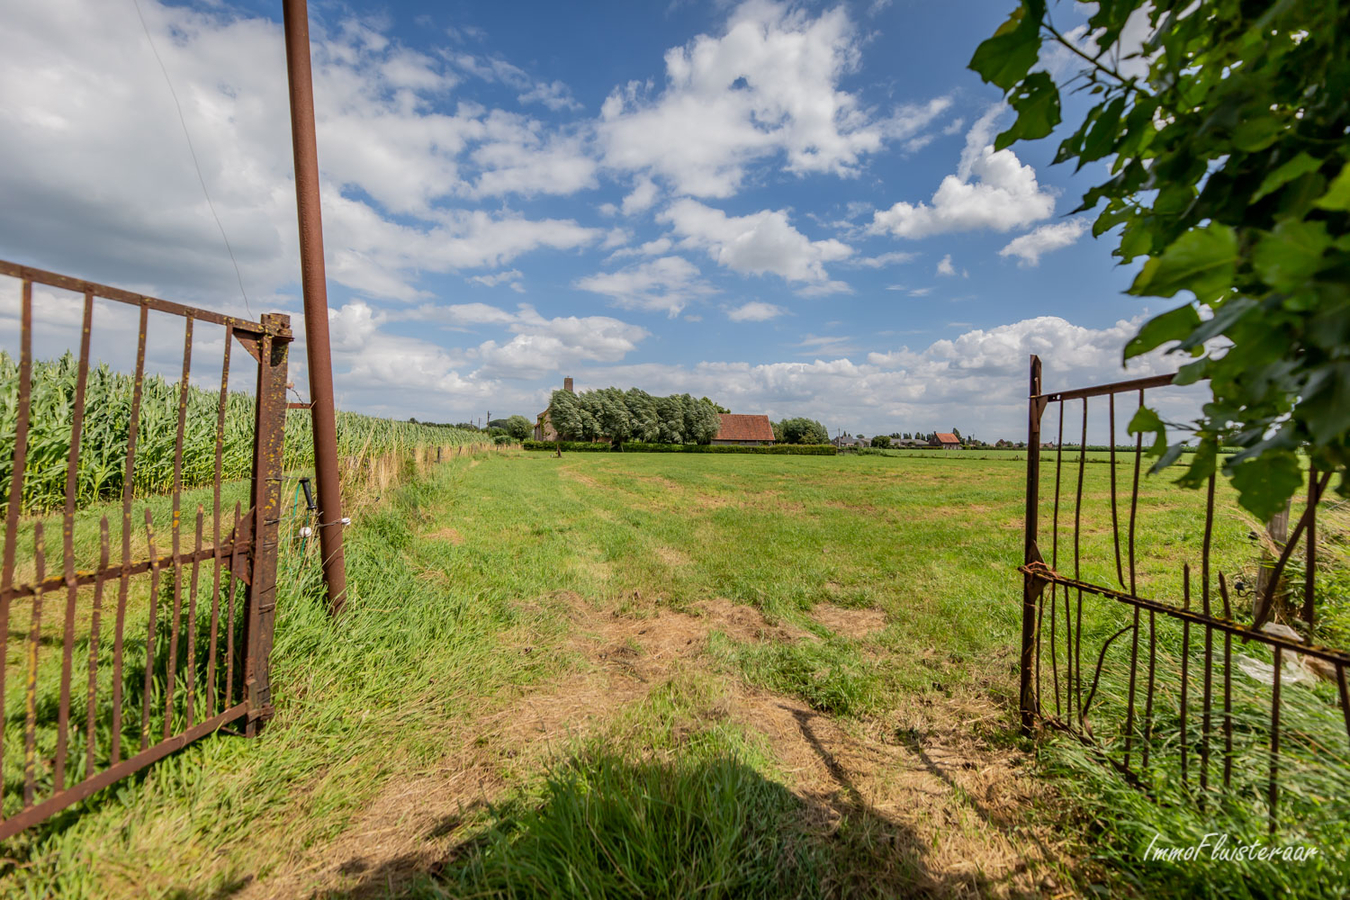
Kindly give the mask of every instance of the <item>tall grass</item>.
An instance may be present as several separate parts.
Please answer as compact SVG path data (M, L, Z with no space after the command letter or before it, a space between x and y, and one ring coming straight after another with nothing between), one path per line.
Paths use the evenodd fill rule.
M34 362L26 464L22 502L25 513L58 509L64 502L66 471L73 422L78 362L69 352L59 359ZM90 368L86 389L76 499L80 506L121 496L125 479L125 460L130 431L134 378L102 364ZM180 386L159 376L148 376L143 383L133 481L134 494L140 498L172 489ZM486 442L484 435L459 429L380 419L348 412L337 413L338 453L343 457L404 453L420 447L451 446ZM185 489L208 484L214 479L216 433L220 399L218 392L189 387L186 405L181 478ZM251 473L255 417L255 400L249 393L233 392L227 395L222 444L222 478L229 480L246 477ZM17 361L0 350L0 485L8 486L11 477L18 420L19 384ZM309 413L294 410L287 415L285 467L296 470L314 465ZM0 500L0 511L8 504L7 492Z

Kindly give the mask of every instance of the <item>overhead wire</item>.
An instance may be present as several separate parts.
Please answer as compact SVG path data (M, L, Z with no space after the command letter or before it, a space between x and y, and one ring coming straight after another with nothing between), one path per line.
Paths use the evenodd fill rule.
M149 45L162 73L174 103L198 179L208 206L217 226L234 269L245 307L252 318L252 313L238 263L220 218L211 199L185 119L178 96L166 67L157 49L145 19L138 0L132 0Z

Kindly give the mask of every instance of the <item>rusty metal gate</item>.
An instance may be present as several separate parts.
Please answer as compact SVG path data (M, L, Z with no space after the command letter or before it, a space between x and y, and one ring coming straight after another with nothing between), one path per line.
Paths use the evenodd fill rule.
M0 597L0 839L7 838L226 725L254 735L271 713L269 671L274 614L289 322L283 314L252 322L2 261L0 275L17 280L18 360L9 360L1 386L7 420L0 423L0 462L9 463ZM111 526L100 505L117 521L116 496L94 496L94 506L84 510L80 476L95 464L114 469L106 450L84 435L88 397L94 324L116 312L135 330L134 374L126 416L125 447L114 465L120 475L120 528ZM34 432L33 400L46 386L34 383L35 306L41 336L45 312L79 326L73 393L53 408L63 452L51 452L54 426L44 418ZM217 400L214 418L214 459L199 447L185 457L197 483L184 483L185 443L190 393L194 340L222 347ZM233 429L228 447L226 411L231 402L231 350L237 342L257 362L252 435ZM173 448L168 496L137 495L138 442ZM64 504L35 509L25 502L26 478L59 477L64 472ZM147 336L161 326L182 331L181 366L161 359L177 351L152 341L147 365ZM224 453L246 453L252 449L251 481L223 479ZM144 427L146 387L161 387L162 434ZM182 508L184 493L196 487L200 498L195 510ZM176 375L176 385L153 374L159 364ZM132 507L135 500L145 503L143 522ZM81 459L87 448L103 462Z
M1315 644L1316 516L1331 474L1312 471L1297 526L1266 563L1256 590L1244 589L1253 604L1252 625L1239 624L1231 560L1214 560L1216 479L1209 478L1202 521L1189 521L1153 496L1141 503L1142 434L1117 456L1116 406L1127 416L1145 404L1145 392L1171 387L1172 375L1048 393L1042 391L1040 359L1031 357L1020 674L1020 711L1025 732L1043 724L1074 736L1134 785L1150 791L1165 780L1203 806L1239 789L1265 803L1273 833L1280 804L1280 772L1294 762L1347 768L1350 718L1347 678L1350 654ZM1302 539L1301 582L1301 606L1285 615L1297 628L1260 629ZM1282 722L1292 675L1302 678L1306 667L1330 683L1319 699L1310 692L1297 698L1304 718ZM1057 430L1043 446L1053 453L1053 489L1041 482L1042 420L1051 408L1057 413ZM1089 399L1097 415L1106 417L1106 448L1089 460ZM1146 516L1172 515L1164 541L1137 528ZM1089 490L1083 489L1089 461L1107 466L1109 479L1095 472ZM1248 530L1234 515L1223 517L1222 528ZM1065 448L1066 408L1071 427Z

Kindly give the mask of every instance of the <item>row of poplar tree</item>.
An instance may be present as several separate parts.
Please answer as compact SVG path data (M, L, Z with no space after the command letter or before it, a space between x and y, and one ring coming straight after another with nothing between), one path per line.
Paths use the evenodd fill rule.
M561 390L554 391L551 398L550 415L553 426L562 438L574 440L604 439L616 443L631 441L679 444L709 444L720 430L719 407L706 398L696 399L689 395L653 396L634 387L626 391L611 387L577 393Z

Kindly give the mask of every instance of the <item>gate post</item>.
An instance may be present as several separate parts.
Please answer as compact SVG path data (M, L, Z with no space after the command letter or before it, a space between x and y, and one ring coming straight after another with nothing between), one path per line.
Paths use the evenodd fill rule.
M252 501L255 512L250 584L246 598L245 634L244 695L248 706L246 735L254 737L271 714L270 667L276 600L276 575L286 408L287 355L292 336L289 327L289 315L266 314L261 317L267 332L260 342L257 392Z
M1042 366L1038 356L1031 355L1030 364L1024 539L1024 565L1030 565L1039 555L1037 548L1039 507L1039 461L1041 416L1044 406L1041 399L1042 387ZM1020 683L1019 702L1023 734L1030 734L1039 711L1032 681L1033 671L1036 661L1037 615L1037 593L1031 573L1024 572L1020 666Z

